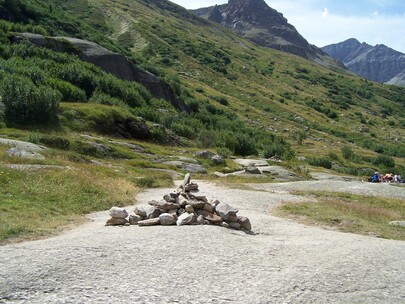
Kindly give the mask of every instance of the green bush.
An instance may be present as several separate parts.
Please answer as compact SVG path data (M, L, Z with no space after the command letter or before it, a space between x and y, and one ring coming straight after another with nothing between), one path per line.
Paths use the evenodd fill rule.
M0 95L6 108L5 113L7 121L11 123L19 123L23 124L32 123L40 123L49 121L55 118L62 96L60 92L46 86L36 87L30 79L22 76L11 75L7 78L3 79L0 89Z
M106 105L117 106L124 106L125 104L122 100L112 97L111 96L100 91L97 90L93 92L93 94L89 100L90 103L94 103Z
M386 168L394 168L395 166L395 162L393 158L385 155L379 155L374 159L373 164L377 166L382 166Z
M39 138L39 142L49 147L65 150L69 150L70 146L71 145L69 140L65 138L57 136L49 135L44 135Z
M324 157L319 157L321 158L312 158L308 159L308 163L313 166L322 167L326 168L327 169L331 169L332 167L332 163L328 158Z
M353 151L350 147L346 146L343 146L341 149L342 155L344 159L349 160L353 157L354 152Z
M216 149L217 154L224 156L226 158L230 157L231 155L232 157L232 151L224 147L220 147Z
M52 78L48 78L46 82L47 84L48 85L54 89L59 91L62 95L62 100L64 101L81 102L86 102L87 100L86 94L83 90L68 82L58 79Z

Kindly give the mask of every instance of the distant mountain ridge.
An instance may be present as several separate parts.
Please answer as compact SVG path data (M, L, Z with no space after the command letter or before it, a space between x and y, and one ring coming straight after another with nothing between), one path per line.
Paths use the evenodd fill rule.
M288 23L287 19L280 13L274 9L268 6L264 0L229 0L228 4L219 5L193 10L195 14L203 18L219 23L237 33L238 35L248 39L259 45L290 53L318 63L325 66L337 66L342 67L319 48L313 45L309 44L305 38L301 36L294 26Z
M361 43L357 40L353 38L336 44L327 45L321 49L337 60L339 60L353 72L367 79L382 83L392 84L396 85L405 86L405 54L392 49L382 44L372 46L366 43Z

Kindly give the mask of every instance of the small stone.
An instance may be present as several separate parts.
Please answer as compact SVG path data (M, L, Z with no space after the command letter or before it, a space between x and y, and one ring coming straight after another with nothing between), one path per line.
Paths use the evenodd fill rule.
M224 220L227 220L230 214L236 214L239 210L233 207L232 207L226 203L222 202L220 202L215 208L216 213L221 216Z
M217 205L221 203L220 202L219 200L215 200L211 202L211 204L215 209Z
M144 220L147 217L146 210L142 207L137 206L136 208L135 206L134 212L135 214L141 216Z
M204 219L209 221L213 223L219 223L223 221L222 217L219 216L215 214L205 210L202 210L200 213L200 215L202 215Z
M193 207L195 209L203 209L206 203L203 201L194 200L190 200L189 203L189 205Z
M177 213L179 216L185 213L186 212L184 208L179 208L181 209L178 209Z
M196 220L196 223L200 225L202 225L206 222L205 221L202 215L199 215Z
M206 203L203 208L205 210L209 212L214 213L215 209L211 204L207 203Z
M162 213L159 208L154 207L150 207L152 208L147 209L146 214L147 212L147 217L145 218L149 219L154 218L158 218L161 213Z
M191 191L195 191L198 190L198 184L194 183L190 183L186 185L184 189L187 192Z
M137 225L139 221L141 221L144 219L141 216L137 215L130 215L129 218L129 224L132 225Z
M228 218L226 221L229 223L230 222L238 222L238 215L237 217L236 213L229 213Z
M113 218L113 217L108 220L107 219L106 226L120 226L125 225L129 222L124 218Z
M109 211L110 216L114 218L124 219L128 216L128 212L123 208L116 207L112 207Z
M238 222L241 226L242 228L247 230L250 231L251 231L252 228L249 218L243 216L239 216L238 218Z
M184 178L182 184L182 186L181 186L184 191L186 185L190 183L191 177L190 173L187 173Z
M177 209L181 208L180 207L180 205L176 203L172 202L168 202L164 200L160 201L157 201L153 200L147 203L152 206L153 206L162 210Z
M195 218L195 215L190 213L182 213L184 214L180 215L176 222L177 226L188 225L193 223Z
M241 227L241 225L237 222L232 222L228 223L230 228L235 229L240 229Z
M190 205L186 205L185 207L185 211L188 213L194 213L194 208Z
M180 195L178 198L178 202L181 207L184 208L188 203L188 201L184 196Z
M153 226L158 225L160 224L160 220L158 216L157 218L153 218L137 222L140 227L147 226Z
M229 224L225 222L222 222L221 226L225 228L229 228Z
M164 226L167 226L176 224L176 220L171 214L167 213L164 213L159 216L160 224Z
M168 194L167 194L163 196L163 198L166 202L170 203L174 203L176 202L175 198Z

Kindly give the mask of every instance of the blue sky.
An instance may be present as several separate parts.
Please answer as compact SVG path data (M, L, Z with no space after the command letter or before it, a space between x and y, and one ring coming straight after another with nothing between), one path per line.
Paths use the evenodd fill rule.
M275 9L281 13L288 19L289 23L295 26L302 36L303 36L311 43L319 47L329 44L340 42L350 38L356 38L361 42L365 42L373 45L380 44L384 44L398 51L405 53L405 0L293 0L265 0L269 6ZM211 6L211 5L227 3L227 0L171 0L171 1L189 9Z

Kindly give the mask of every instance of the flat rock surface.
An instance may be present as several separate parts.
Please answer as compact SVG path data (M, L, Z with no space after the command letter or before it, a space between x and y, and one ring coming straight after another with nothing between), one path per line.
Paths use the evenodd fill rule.
M240 165L245 167L252 166L269 166L268 162L266 160L262 159L234 159L234 162Z
M325 188L324 181L300 183L254 185L259 191L223 188L206 182L199 182L199 186L209 198L216 198L239 209L239 214L250 218L254 234L249 234L216 226L202 226L104 227L109 211L90 214L91 221L56 237L0 247L0 303L196 303L393 303L404 303L405 299L405 242L389 240L319 229L271 216L268 212L270 206L285 201L302 201L306 198L289 194L296 184L298 188ZM335 190L342 188L349 191L359 191L361 185L372 195L383 195L391 191L391 197L405 198L405 188L337 181L329 182L329 187ZM147 205L148 201L161 197L174 189L151 189L140 194L137 198L140 205ZM171 271L155 271L160 267L168 267Z
M5 145L29 152L40 152L47 149L46 147L32 143L28 142L15 140L3 138L0 137L0 144Z

